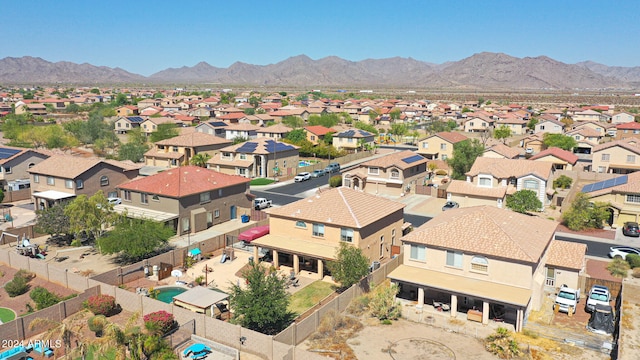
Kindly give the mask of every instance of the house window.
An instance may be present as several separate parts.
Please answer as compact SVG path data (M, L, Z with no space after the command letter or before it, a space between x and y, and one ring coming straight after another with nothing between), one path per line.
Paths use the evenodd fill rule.
M424 149L428 149L429 145L428 142L423 142L422 144L422 148Z
M159 196L157 195L153 195L152 198L152 200L158 202L159 200Z
M353 242L354 230L350 228L341 228L341 241L349 242Z
M489 177L480 177L479 180L479 186L490 187L492 186L492 179Z
M74 188L73 187L73 180L65 180L65 188L70 189Z
M627 159L626 162L630 164L634 164L635 162L635 155L627 155Z
M12 172L12 168L9 166L5 166L4 168L3 166L3 171L6 173L10 174Z
M246 174L246 169L244 168L239 168L238 170L238 174L242 176L245 176Z
M215 218L219 218L220 217L220 213L219 209L215 209L217 210L214 210L214 216Z
M109 184L109 180L107 176L102 176L100 179L100 186L108 186Z
M286 168L287 167L287 163L286 160L283 160L283 167Z
M311 135L310 138L311 141L315 141L316 139L317 138L313 135Z
M50 185L55 185L55 178L50 176L48 177L47 178L47 184Z
M205 192L200 194L200 203L202 203L209 202L211 199L210 192Z
M451 251L447 250L446 253L446 265L449 266L460 268L462 268L462 258L463 254L460 252Z
M606 167L602 166L599 166L598 169L598 173L604 173L606 171Z
M442 160L447 160L448 156L445 154L442 155Z
M396 230L394 229L392 229L391 234L391 245L394 245L395 243L396 234Z
M610 159L610 154L602 154L601 157L601 161L606 161L607 163Z
M148 204L148 194L144 193L139 194L141 195L141 203L144 204Z
M413 260L422 261L426 261L426 247L423 245L411 244L410 247L410 259Z
M354 139L352 138L348 138L347 141L349 143L353 143Z
M539 185L538 181L534 180L524 180L523 185L524 189L533 190L537 190L539 186Z
M207 212L207 225L210 226L212 225L213 221L213 213L211 212Z
M640 203L640 195L636 194L627 194L626 197L626 202L633 203Z
M222 197L223 193L222 189L218 189L218 197Z
M131 201L131 191L127 190L126 190L123 192L124 196L124 200L127 201Z
M239 157L241 160L246 160L246 154L240 154Z
M390 174L390 178L394 179L398 179L399 177L399 171L394 169L395 170L392 170ZM412 168L412 173L414 169L415 168Z
M539 127L540 130L545 130L545 126L544 125L540 125L540 129Z
M178 152L178 147L177 146L173 146L172 149L173 152Z
M379 168L375 167L369 167L368 169L368 173L374 175L378 175L379 173Z
M171 163L172 166L177 166L178 164L178 160L176 159L171 159L170 163Z
M78 189L82 189L84 187L84 183L82 179L77 179L76 182L76 188Z
M483 272L487 272L488 270L488 259L482 256L473 256L471 262L471 270L476 271Z
M446 150L447 148L447 144L445 143L441 143L440 146L440 150Z
M34 183L39 183L39 175L35 174L34 175Z
M183 232L187 232L190 231L190 220L187 216L186 218L182 218L182 230Z
M324 237L324 224L313 224L313 230L312 235L315 236L320 237Z
M295 226L299 228L306 228L306 223L303 221L296 221Z

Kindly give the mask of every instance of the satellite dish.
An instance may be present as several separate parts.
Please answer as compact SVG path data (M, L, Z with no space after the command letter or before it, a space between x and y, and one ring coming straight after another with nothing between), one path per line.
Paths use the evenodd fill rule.
M178 278L182 276L182 271L178 270L172 270L171 275L171 276L175 277L179 277Z

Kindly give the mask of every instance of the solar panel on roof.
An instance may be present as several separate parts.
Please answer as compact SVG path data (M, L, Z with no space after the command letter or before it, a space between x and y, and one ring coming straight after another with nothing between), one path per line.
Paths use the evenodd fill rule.
M220 127L227 126L227 124L223 122L208 122L209 125L216 127Z
M624 175L615 178L606 180L591 184L584 185L581 191L585 193L602 190L616 186L626 184L628 181L628 175Z
M242 146L237 149L236 151L242 153L253 153L256 149L258 144L254 142L245 142Z
M141 117L127 117L127 119L131 122L136 123L140 123L144 121L145 120Z
M420 155L414 155L401 159L404 162L408 164L425 159Z
M6 148L0 148L0 159L6 159L11 157L20 152L21 150L12 149Z

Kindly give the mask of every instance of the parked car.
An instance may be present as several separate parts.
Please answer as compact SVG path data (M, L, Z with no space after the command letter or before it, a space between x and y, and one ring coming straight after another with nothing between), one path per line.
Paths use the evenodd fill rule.
M316 178L323 176L327 173L326 172L324 169L319 169L321 170L315 170L311 173L311 177Z
M110 197L106 200L112 205L117 205L122 203L122 199L117 197Z
M265 198L257 198L255 199L254 200L254 207L256 210L260 210L271 207L272 205L272 201Z
M614 258L619 258L626 259L627 254L633 254L640 255L640 249L632 247L624 246L612 246L614 247L610 247L609 257Z
M608 287L600 285L594 285L591 289L584 309L588 312L593 312L598 304L602 305L606 305L608 306L611 299L610 294Z
M308 180L311 178L311 174L308 172L303 172L301 173L300 173L294 177L294 182L300 182Z
M325 172L329 174L332 173L339 172L340 170L340 164L336 163L331 163L325 168Z
M457 202L453 201L447 201L443 207L442 206L442 211L444 211L455 208L459 208L459 204Z
M564 312L571 315L575 314L580 297L580 290L573 289L566 286L567 285L562 285L556 297L553 307L553 311L559 311Z
M639 226L637 222L625 222L623 227L622 230L624 236L639 237L640 237L640 230Z

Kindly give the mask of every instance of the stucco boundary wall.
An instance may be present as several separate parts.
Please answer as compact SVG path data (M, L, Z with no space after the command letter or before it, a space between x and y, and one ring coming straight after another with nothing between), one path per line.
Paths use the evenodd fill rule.
M362 280L315 310L312 314L300 321L295 322L274 337L275 341L288 345L298 345L303 342L306 338L316 331L321 322L323 317L330 311L336 311L338 314L344 312L352 300L366 292L370 288L382 283L390 272L394 270L401 264L402 256L397 256L386 263L381 265L380 268L374 271ZM323 299L320 303L324 303Z
M79 294L75 297L64 301L44 309L24 316L0 325L0 339L5 340L24 340L47 330L47 327L40 326L35 329L30 329L31 322L35 319L47 319L56 322L60 322L64 319L80 311L84 308L83 304L90 297L99 294L99 287L92 287Z

